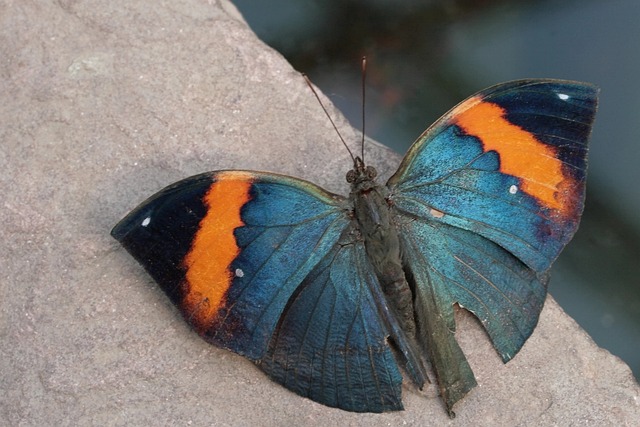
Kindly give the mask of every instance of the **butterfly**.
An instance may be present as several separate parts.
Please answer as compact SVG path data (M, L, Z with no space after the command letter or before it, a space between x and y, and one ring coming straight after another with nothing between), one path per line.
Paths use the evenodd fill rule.
M352 189L347 197L336 195L302 179L272 173L237 170L224 170L200 174L170 185L142 203L118 223L110 233L146 269L181 312L188 323L208 342L244 356L256 363L274 381L300 395L329 406L357 412L383 412L403 409L401 391L403 373L420 389L429 381L429 369L433 370L446 410L453 417L453 406L477 385L474 375L455 337L454 304L476 315L505 363L514 357L534 330L545 300L551 264L576 232L584 204L587 145L597 106L597 89L589 84L569 81L534 79L497 84L466 99L429 127L410 148L396 173L383 185L376 182L376 170L357 156L346 178Z

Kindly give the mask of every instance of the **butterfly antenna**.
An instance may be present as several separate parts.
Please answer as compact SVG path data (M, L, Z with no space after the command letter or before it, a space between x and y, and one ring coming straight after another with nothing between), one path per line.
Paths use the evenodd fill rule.
M306 74L302 73L302 75L324 112L337 134L339 138L347 150L355 165L355 158L352 152L342 136L339 131L336 125L332 119L326 108L322 102L319 96L315 90L310 80Z
M365 97L366 89L365 91L366 75L366 56L363 56L361 60L362 78L362 127L361 150L361 158L364 164L364 157L365 135Z

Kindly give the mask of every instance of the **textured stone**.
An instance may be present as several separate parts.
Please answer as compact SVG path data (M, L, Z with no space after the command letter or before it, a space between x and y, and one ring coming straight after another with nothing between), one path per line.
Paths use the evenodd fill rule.
M1 33L0 177L2 225L0 307L0 424L5 425L408 425L640 425L639 388L626 364L600 348L549 298L534 335L514 360L504 366L473 317L459 312L459 338L480 383L456 408L457 420L449 420L432 386L420 393L408 384L403 391L407 411L380 415L350 413L318 405L271 382L246 359L207 345L183 323L178 313L135 261L109 235L110 228L137 203L169 183L202 171L230 168L269 170L305 178L336 192L347 192L344 174L350 166L348 156L306 85L285 60L255 37L232 5L224 1L179 0L170 2L134 1L43 0L2 3ZM387 176L398 163L400 157L373 143L367 158ZM346 139L356 142L359 136L332 107L328 107Z

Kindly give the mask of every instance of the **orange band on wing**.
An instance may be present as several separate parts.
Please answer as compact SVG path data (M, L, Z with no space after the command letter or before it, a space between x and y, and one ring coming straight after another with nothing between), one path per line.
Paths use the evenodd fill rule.
M556 157L556 150L551 146L539 141L530 133L511 123L505 118L506 112L498 105L483 101L478 97L474 97L459 105L452 114L454 122L468 134L478 137L481 141L485 152L493 150L499 154L500 160L500 171L521 179L523 191L534 197L544 205L550 208L562 211L568 207L563 205L565 189L562 182L566 179L562 171L562 161Z
M234 230L243 225L240 215L240 210L250 199L249 191L252 178L250 174L239 172L222 172L217 175L216 180L203 199L208 211L201 221L190 250L183 261L186 269L186 294L182 302L182 309L191 314L190 319L194 327L201 333L211 326L219 310L224 304L225 295L233 280L233 274L230 270L231 263L238 255L240 250L235 239Z

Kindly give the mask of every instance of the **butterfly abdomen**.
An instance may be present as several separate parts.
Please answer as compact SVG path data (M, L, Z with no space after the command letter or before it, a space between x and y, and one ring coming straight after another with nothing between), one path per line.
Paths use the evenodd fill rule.
M405 333L411 337L415 336L415 325L413 305L413 296L404 274L400 254L400 245L397 230L391 219L389 206L383 194L383 189L372 181L368 181L363 187L361 182L352 193L354 205L354 211L364 242L367 254L373 266L385 296Z

